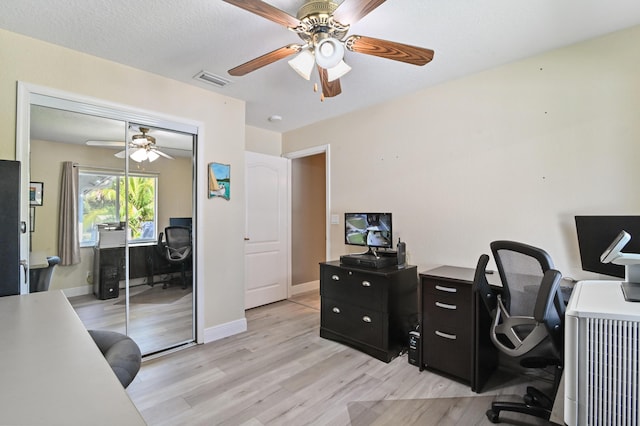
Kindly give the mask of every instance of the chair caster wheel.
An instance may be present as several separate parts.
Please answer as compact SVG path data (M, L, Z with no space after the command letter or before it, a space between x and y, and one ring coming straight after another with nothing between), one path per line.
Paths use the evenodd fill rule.
M500 423L499 417L499 413L495 412L491 409L490 409L486 411L486 415L489 421L492 423L497 424L495 423Z
M526 405L530 406L534 406L539 405L537 401L534 396L527 394L523 396L523 401Z

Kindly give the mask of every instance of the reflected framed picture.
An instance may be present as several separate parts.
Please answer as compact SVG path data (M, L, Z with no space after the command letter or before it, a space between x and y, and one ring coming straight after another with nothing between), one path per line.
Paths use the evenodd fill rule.
M43 182L30 182L29 187L30 206L43 206Z
M208 165L208 198L219 197L229 200L230 198L230 165L217 163L213 162Z

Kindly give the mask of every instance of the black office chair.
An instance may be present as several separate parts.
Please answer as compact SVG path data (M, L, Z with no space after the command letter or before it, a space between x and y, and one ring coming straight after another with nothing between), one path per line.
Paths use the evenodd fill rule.
M494 241L491 246L503 286L502 291L498 292L488 285L485 274L489 257L483 254L478 261L474 281L474 290L478 292L492 318L490 337L496 347L505 354L519 359L522 367L537 368L554 367L554 383L551 398L532 386L528 387L522 403L494 401L486 414L491 422L498 423L501 410L528 414L548 420L553 406L553 399L557 391L562 373L564 354L564 315L565 305L560 287L561 273L553 269L553 263L550 257L544 250L524 244L510 241Z
M48 291L55 266L59 264L61 260L58 256L51 256L47 257L48 267L44 268L35 269L31 269L29 278L30 290L31 293L35 292L39 292Z
M159 243L163 247L165 259L171 264L180 265L181 269L182 288L187 288L186 272L187 266L191 259L192 250L191 231L188 227L174 226L165 227L164 236L166 243L162 244L162 232L159 237Z

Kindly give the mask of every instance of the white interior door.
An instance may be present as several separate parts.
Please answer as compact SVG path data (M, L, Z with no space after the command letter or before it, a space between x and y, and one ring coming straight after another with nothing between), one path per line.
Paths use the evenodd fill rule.
M285 299L288 295L288 226L289 222L288 205L288 180L289 160L280 157L249 152L245 154L246 166L246 197L245 266L245 308L247 309Z

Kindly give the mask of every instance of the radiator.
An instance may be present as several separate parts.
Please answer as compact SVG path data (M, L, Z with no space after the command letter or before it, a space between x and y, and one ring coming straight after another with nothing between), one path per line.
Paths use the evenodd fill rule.
M577 284L567 310L565 328L565 421L567 425L592 426L606 425L621 426L640 426L639 412L640 390L639 346L640 332L640 303L625 302L619 282L605 281L585 281Z

